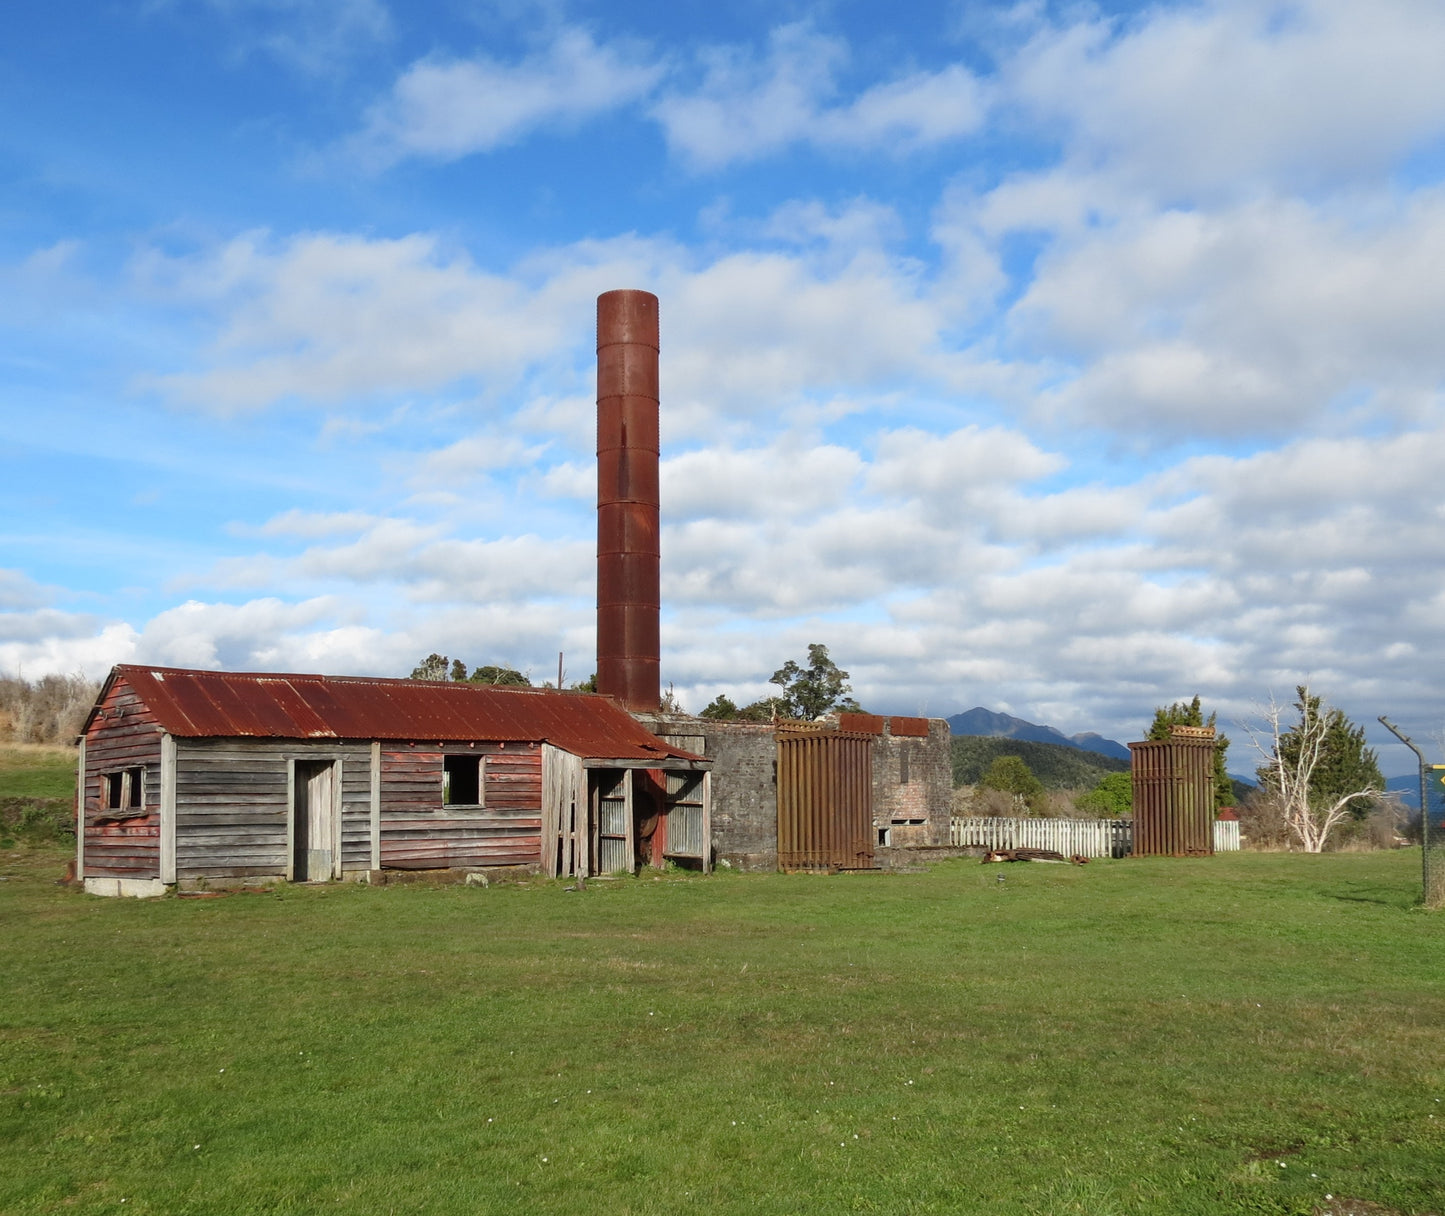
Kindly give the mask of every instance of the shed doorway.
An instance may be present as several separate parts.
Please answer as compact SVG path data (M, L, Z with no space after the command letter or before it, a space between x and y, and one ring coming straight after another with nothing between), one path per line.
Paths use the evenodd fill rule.
M292 881L301 882L327 881L335 876L337 855L337 794L339 786L335 761L296 760L294 764L292 823Z

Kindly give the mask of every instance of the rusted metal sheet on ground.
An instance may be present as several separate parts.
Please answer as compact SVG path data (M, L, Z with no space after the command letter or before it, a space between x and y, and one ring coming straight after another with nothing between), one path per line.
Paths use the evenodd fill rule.
M660 701L660 656L659 387L658 383L659 335L658 299L646 291L624 290L603 293L597 300L597 454L598 468L597 621L597 688L633 711L656 711Z
M634 760L701 759L663 743L637 723L622 707L605 697L558 691L445 682L301 674L235 673L124 665L114 668L108 682L123 681L137 694L163 729L176 737L202 737L446 741L548 742L584 758L601 757Z
M837 732L780 731L777 736L778 867L785 870L875 869L872 811L872 735Z
M1134 816L1133 855L1180 856L1212 855L1214 851L1214 743L1212 733L1207 736L1177 735L1171 739L1130 743Z

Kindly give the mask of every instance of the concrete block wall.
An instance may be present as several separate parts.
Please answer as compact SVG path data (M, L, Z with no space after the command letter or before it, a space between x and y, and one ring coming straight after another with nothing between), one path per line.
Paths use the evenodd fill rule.
M731 722L688 717L636 715L645 726L670 743L713 760L712 831L715 861L741 870L772 871L777 869L776 735L771 724Z
M777 869L777 836L776 737L772 724L721 722L691 717L638 714L643 725L668 742L713 760L712 834L716 861L742 870L769 871ZM951 733L945 720L930 719L927 737L893 736L886 725L872 747L874 828L877 842L896 848L948 846L952 799Z

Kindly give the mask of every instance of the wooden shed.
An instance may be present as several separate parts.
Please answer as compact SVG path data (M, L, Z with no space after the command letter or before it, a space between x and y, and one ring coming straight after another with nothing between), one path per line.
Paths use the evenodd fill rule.
M572 692L423 681L117 666L108 677L80 736L76 871L93 894L156 895L173 887L267 880L328 881L389 869L467 869L522 865L554 876L635 870L639 863L678 859L711 868L711 762L655 737L610 698Z

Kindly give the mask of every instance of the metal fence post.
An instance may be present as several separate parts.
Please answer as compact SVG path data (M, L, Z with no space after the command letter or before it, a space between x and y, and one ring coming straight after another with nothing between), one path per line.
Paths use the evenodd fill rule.
M1431 829L1427 772L1429 767L1420 748L1383 715L1377 719L1416 755L1419 768L1422 864L1422 893L1425 906L1431 908L1445 908L1445 864L1440 864L1443 859L1433 859L1434 845Z

